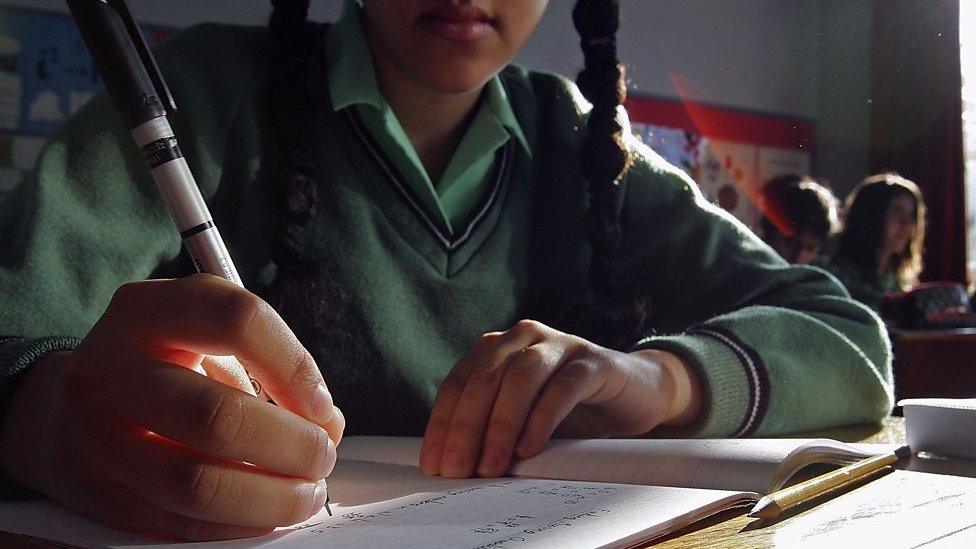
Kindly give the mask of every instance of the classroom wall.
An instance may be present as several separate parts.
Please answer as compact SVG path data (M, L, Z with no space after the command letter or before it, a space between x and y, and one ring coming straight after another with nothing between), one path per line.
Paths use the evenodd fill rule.
M815 125L816 154L814 164L816 174L832 182L835 191L841 198L866 176L869 168L872 34L872 0L819 0L818 5L818 31L814 41L818 44L817 51Z
M671 98L678 97L669 75L680 74L687 83L692 100L754 111L804 117L815 121L816 149L812 171L831 180L840 195L847 191L867 170L871 8L871 0L746 0L726 1L704 0L622 0L623 21L620 36L621 55L628 63L631 89L638 93ZM264 24L271 7L268 0L139 0L129 2L140 21L183 27L200 21L219 21L243 24ZM575 35L571 30L570 16L573 3L568 0L553 0L538 32L519 57L519 61L532 67L572 75L581 63ZM321 20L333 19L339 12L340 0L313 0L311 17ZM63 0L3 0L8 5L66 11Z
M797 116L813 120L815 127L815 150L812 173L830 181L836 193L842 197L868 173L869 159L872 0L744 0L726 1L704 0L622 0L623 20L619 35L621 56L627 61L631 88L635 92L676 99L678 95L670 77L673 72L684 76L692 100L760 112ZM568 59L564 52L576 49L576 38L565 32L573 2L554 0L533 42L524 51L523 62L570 75L578 68L579 58Z

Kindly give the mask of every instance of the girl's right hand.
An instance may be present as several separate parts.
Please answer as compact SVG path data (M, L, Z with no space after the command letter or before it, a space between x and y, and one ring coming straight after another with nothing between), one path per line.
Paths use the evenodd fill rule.
M278 526L299 522L320 511L326 499L325 477L332 471L345 422L333 400L313 359L270 305L243 289L212 275L195 275L184 279L137 282L120 287L105 313L74 352L51 354L31 368L9 401L5 420L0 427L0 471L9 478L122 530L172 539L203 540L258 536ZM207 355L234 355L262 385L278 406L193 371ZM229 380L241 375L224 373Z

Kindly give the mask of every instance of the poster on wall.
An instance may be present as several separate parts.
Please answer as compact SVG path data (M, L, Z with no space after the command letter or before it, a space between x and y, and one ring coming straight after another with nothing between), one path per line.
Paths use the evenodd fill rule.
M809 174L811 169L809 152L799 150L773 147L760 147L758 166L760 181L768 181L776 176L795 174Z
M69 14L0 6L0 150L6 150L10 158L5 160L4 153L0 152L0 193L13 187L33 165L39 148L37 143L56 131L66 118L76 111L101 89L101 81L85 46ZM173 32L171 28L143 24L143 31L148 43L156 44Z
M756 161L758 149L757 145L720 140L706 137L701 139L698 154L698 167L696 180L704 195L751 228L758 227L760 219L758 207L758 193L761 185L758 168Z
M813 124L806 120L723 108L682 101L630 96L626 104L634 134L667 161L689 174L698 184L707 199L725 209L753 230L757 229L761 220L759 192L765 182L778 175L810 173L813 138Z

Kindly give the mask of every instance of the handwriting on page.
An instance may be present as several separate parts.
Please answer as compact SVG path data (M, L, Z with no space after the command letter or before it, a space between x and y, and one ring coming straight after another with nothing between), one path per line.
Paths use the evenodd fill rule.
M548 481L529 479L511 479L499 480L476 479L454 483L458 485L441 491L416 494L382 502L344 507L340 498L333 517L322 517L294 528L292 532L277 541L286 545L308 543L313 536L338 546L363 547L405 543L418 547L451 546L482 548L523 547L572 540L569 530L585 530L589 536L606 528L608 539L616 537L614 514L646 499L645 487L612 485L566 481Z
M328 517L325 511L297 526L281 528L264 537L193 545L199 549L284 549L329 546L348 548L409 547L436 548L440 547L505 548L628 545L660 535L690 521L754 498L748 494L711 490L538 479L448 479L425 476L416 468L374 463L340 461L328 482L336 516ZM71 514L51 502L42 501L23 504L0 504L0 529L29 534L64 530L50 539L66 540L77 546L149 549L156 546L122 536L97 522ZM254 505L268 505L272 502L254 501Z

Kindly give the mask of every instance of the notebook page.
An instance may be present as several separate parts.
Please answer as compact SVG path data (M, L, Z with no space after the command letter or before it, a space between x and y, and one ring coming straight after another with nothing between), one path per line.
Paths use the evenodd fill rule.
M846 547L913 548L976 548L976 479L956 475L965 471L956 470L942 475L910 471L896 470L874 480L869 485L830 501L829 505L818 506L792 519L776 532L776 545L787 547L841 548ZM919 458L912 458L913 465Z
M605 439L577 440L562 439L550 441L543 452L536 456L516 463L509 472L511 476L651 485L746 491L764 493L781 462L792 452L814 441L810 439ZM417 466L421 439L405 437L347 437L340 446L339 454L343 459L366 460Z
M301 548L324 545L348 548L401 547L560 547L564 546L621 547L663 535L696 520L738 504L755 501L755 494L674 488L510 478L453 480L424 476L417 468L365 462L340 461L329 481L334 515L330 517L324 512L298 526L280 529L263 538L192 544L193 549ZM13 532L49 530L43 537L83 547L118 547L130 548L173 547L143 541L121 540L116 532L49 503L47 513L23 517L18 504L0 503L1 528ZM84 537L54 527L61 523L84 526Z

